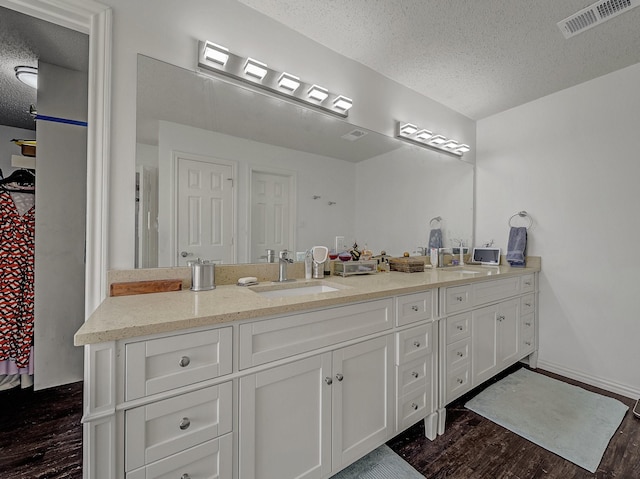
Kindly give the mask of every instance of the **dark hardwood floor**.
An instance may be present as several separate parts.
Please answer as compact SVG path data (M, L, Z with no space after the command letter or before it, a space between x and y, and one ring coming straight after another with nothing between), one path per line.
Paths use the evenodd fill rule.
M514 367L455 401L447 407L446 432L432 442L425 438L423 422L417 424L387 443L391 448L428 479L585 479L589 478L608 479L640 479L640 420L634 417L631 410L636 401L541 370L535 370L549 376L619 400L630 407L619 428L610 442L597 471L593 474L505 429L464 407L465 403L484 388L517 369L519 365Z
M0 392L0 479L80 479L82 475L82 428L80 422L82 414L82 382L34 392L32 388L22 390L18 388Z
M428 479L532 479L536 478L555 479L640 479L640 421L629 411L610 443L597 472L593 474L537 446L465 408L466 401L479 392L478 388L447 407L447 427L445 433L432 442L424 437L423 422L419 423L390 441L388 445ZM82 428L80 422L82 411L82 382L41 391L12 389L0 393L0 479L80 479L82 475ZM632 407L635 401L546 372L538 371L547 375L617 399ZM513 367L484 387L514 370Z

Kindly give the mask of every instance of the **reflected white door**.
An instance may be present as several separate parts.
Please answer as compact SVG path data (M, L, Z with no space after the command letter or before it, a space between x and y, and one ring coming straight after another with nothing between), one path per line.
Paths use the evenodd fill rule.
M285 249L293 250L294 246L293 231L293 212L291 201L293 197L291 176L257 171L251 172L251 262L264 262L267 249L273 249L277 252Z
M234 259L233 232L233 168L229 165L192 159L182 156L177 157L177 237L176 265L185 266L187 261L199 258L217 263L232 263Z

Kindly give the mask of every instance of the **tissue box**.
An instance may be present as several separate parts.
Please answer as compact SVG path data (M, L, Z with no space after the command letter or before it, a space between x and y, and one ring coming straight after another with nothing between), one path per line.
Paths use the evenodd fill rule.
M344 276L343 277L360 274L372 274L377 273L377 260L361 260L359 261L349 261L345 262L339 261L334 261L334 275Z

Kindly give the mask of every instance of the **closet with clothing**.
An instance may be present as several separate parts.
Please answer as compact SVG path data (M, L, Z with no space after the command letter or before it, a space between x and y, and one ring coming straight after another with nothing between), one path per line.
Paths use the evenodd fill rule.
M0 390L19 386L28 387L33 384L34 283L35 225L35 171L26 169L18 169L5 178L0 169Z

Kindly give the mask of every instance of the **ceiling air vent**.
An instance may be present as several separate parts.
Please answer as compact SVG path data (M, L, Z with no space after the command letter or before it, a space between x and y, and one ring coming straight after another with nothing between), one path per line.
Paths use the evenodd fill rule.
M596 3L557 23L565 38L570 38L586 30L606 21L635 7L640 5L640 0L604 0Z
M359 139L367 134L367 132L362 130L356 129L355 129L350 132L342 136L342 138L350 141L354 141Z

